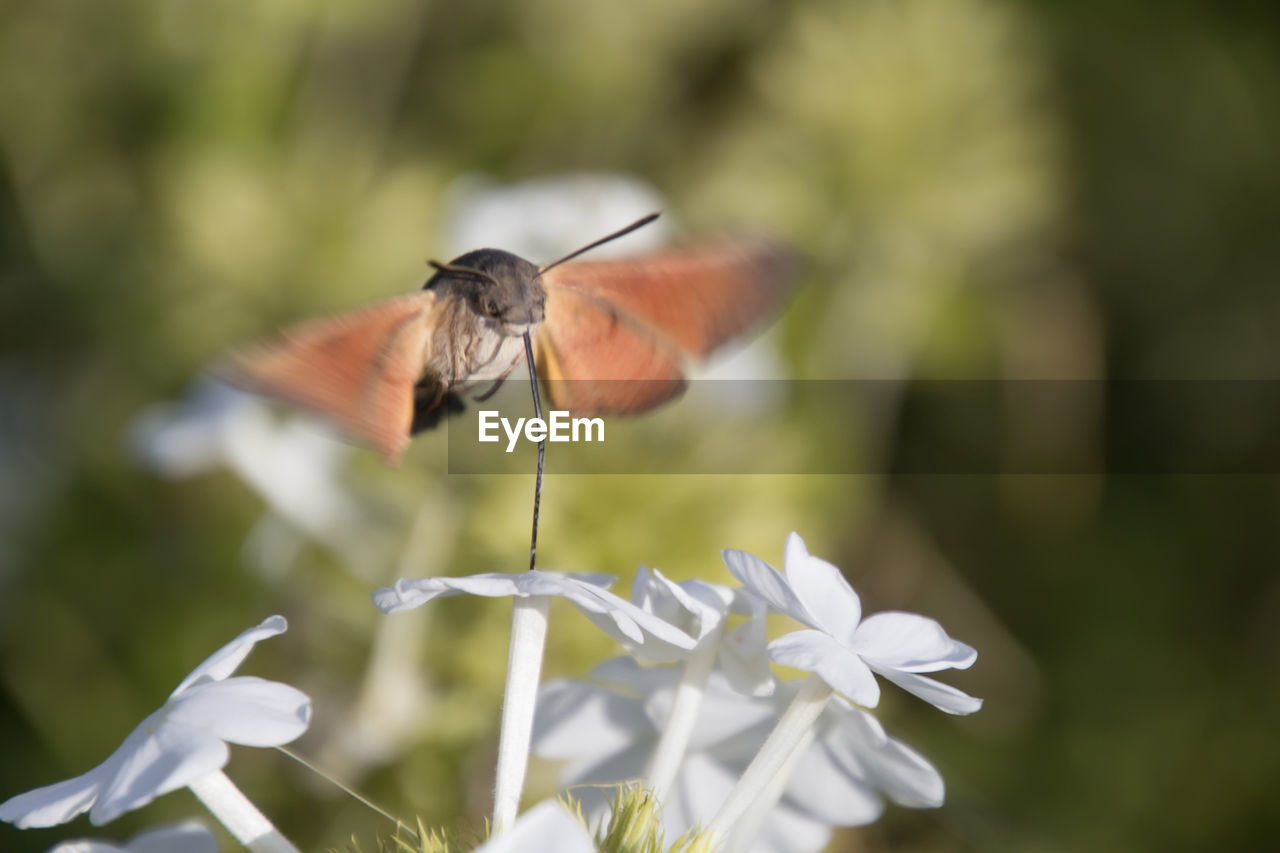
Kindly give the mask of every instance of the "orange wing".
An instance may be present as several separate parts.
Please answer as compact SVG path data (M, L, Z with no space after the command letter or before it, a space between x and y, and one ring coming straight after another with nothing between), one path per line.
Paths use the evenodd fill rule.
M219 373L232 384L314 410L334 418L347 435L375 446L389 462L395 463L408 443L414 408L414 387L422 375L436 322L437 296L433 291L422 291L386 300L346 314L304 322L282 331L277 339L238 353Z
M684 387L683 366L688 359L703 359L720 346L753 330L780 305L787 291L790 256L778 246L762 242L733 242L688 252L662 254L634 260L568 263L548 271L541 279L547 293L545 321L537 333L538 367L554 404L582 414L630 414L646 411L680 394Z

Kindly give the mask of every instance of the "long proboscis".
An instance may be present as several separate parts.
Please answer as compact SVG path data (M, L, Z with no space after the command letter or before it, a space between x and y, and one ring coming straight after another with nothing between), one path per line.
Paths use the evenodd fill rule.
M638 220L623 228L593 242L555 261L542 266L538 271L539 275L586 252L626 235L654 221L660 216L660 212L654 212Z

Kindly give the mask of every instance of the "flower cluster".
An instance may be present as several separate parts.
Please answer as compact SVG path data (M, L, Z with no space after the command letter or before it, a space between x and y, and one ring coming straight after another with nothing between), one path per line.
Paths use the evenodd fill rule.
M811 555L794 532L787 541L783 574L752 554L726 549L722 559L742 587L735 589L695 580L675 584L657 571L639 570L629 602L607 591L607 578L544 572L403 580L374 594L374 603L387 614L414 608L435 598L466 593L520 598L513 626L520 625L520 608L553 595L567 599L631 653L597 666L588 681L556 681L543 685L535 701L514 685L536 683L544 626L518 640L516 626L504 713L504 738L520 745L521 759L509 765L518 778L505 778L501 745L494 826L505 827L515 816L528 744L541 757L567 761L564 783L574 789L595 826L602 826L610 808L598 786L639 779L662 801L661 819L668 838L702 825L727 849L795 853L822 849L834 827L866 824L880 816L886 799L908 808L938 807L945 791L937 769L911 748L888 735L870 712L881 699L877 674L950 714L972 714L982 701L919 673L972 666L977 652L950 637L936 621L915 614L892 612L862 618L860 600L836 566ZM764 618L769 611L785 614L806 627L767 642ZM769 670L769 661L812 673L803 683L780 683ZM515 676L517 642L534 669L532 679Z
M982 702L920 673L971 666L977 652L952 638L934 620L908 613L881 613L862 619L860 600L836 567L810 554L797 534L787 539L784 574L752 554L726 549L722 559L742 587L733 589L697 580L675 583L655 570L639 570L628 602L608 591L609 577L536 571L400 581L373 594L374 604L385 613L410 610L437 598L466 594L516 598L493 824L497 835L484 850L517 850L549 843L560 849L593 850L589 833L563 809L547 804L516 819L528 753L566 762L565 779L599 833L613 809L598 787L641 778L658 802L663 833L672 839L704 825L707 843L766 853L802 853L822 849L834 828L874 822L889 801L914 809L942 805L944 782L930 762L886 732L870 711L881 699L877 674L950 714L972 714ZM291 686L233 674L257 642L285 631L285 619L275 616L244 632L198 666L104 763L80 776L13 797L0 805L0 818L23 828L57 825L88 811L91 823L100 825L169 791L187 786L251 851L291 851L295 849L222 775L230 743L260 746L282 745L303 734L310 720L310 700ZM588 681L538 682L550 598L565 598L631 653L596 666ZM198 827L186 826L139 835L122 849L142 851L194 849L211 843ZM773 610L806 626L767 642L764 617ZM808 680L781 683L770 671L769 661L809 672ZM64 842L63 850L117 849L98 842Z

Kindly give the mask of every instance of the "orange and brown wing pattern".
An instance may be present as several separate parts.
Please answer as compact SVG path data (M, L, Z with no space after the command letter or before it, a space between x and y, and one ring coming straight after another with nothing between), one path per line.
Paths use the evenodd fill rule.
M683 366L688 359L703 359L719 347L755 329L779 307L787 292L791 256L778 246L761 241L735 241L686 252L674 252L630 260L566 263L541 276L546 292L546 319L538 332L539 366L555 404L580 413L638 414L676 396L684 389Z
M235 354L220 372L232 384L329 415L352 438L370 443L392 462L397 460L408 442L414 407L414 386L421 377L436 321L437 295L429 290L386 300L347 314L306 322L284 329L276 339Z
M684 384L681 353L647 327L636 323L608 302L582 290L547 287L545 319L537 332L537 368L554 406L580 414L632 414L646 411L681 394Z
M611 304L628 321L646 327L692 358L704 358L716 348L754 329L780 306L788 290L791 254L779 246L765 241L738 240L720 243L689 251L660 254L632 260L569 263L548 271L541 279L547 290L574 290L590 294Z

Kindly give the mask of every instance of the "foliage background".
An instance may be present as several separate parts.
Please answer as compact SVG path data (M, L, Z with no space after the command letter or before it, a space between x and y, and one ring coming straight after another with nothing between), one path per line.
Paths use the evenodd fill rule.
M22 2L0 7L0 790L1 797L90 768L209 651L270 612L286 613L293 630L254 653L250 671L302 686L316 699L316 727L298 745L401 814L477 824L487 811L503 656L506 608L453 600L422 621L426 717L385 763L342 743L379 620L366 595L389 575L415 518L427 519L405 561L415 574L518 568L527 537L528 480L445 477L441 440L421 439L396 473L359 454L344 475L370 516L355 575L329 549L308 544L276 574L253 570L244 542L262 503L230 473L167 481L139 468L125 447L130 421L151 402L174 398L226 346L281 322L415 287L442 245L450 182L475 171L504 182L580 169L632 172L661 189L681 235L737 224L769 229L810 257L805 287L774 332L784 374L796 379L878 378L909 390L917 379L1276 379L1280 341L1280 30L1271 4L1033 2L1029 0L528 2ZM550 481L543 510L544 565L629 575L637 563L723 580L717 550L729 544L776 560L791 528L848 572L870 609L917 609L980 649L979 665L952 681L988 701L980 715L956 721L896 695L882 709L890 729L936 761L948 783L948 804L936 813L893 809L875 826L839 834L832 850L1262 849L1279 836L1280 490L1273 475L1179 476L1177 440L1230 428L1212 414L1175 425L1099 392L1063 410L1002 411L998 429L1006 449L1055 442L1094 462L1137 446L1169 474L1140 476L895 475L894 459L966 444L974 424L915 412L829 409L819 395L800 395L779 428L779 445L857 462L866 476L566 477ZM288 834L312 849L373 833L377 820L276 755L236 752L230 772ZM568 614L555 628L548 672L579 675L608 648ZM115 838L195 807L178 793L106 829ZM0 848L37 851L88 826L0 834ZM678 427L714 431L715 418L689 410Z

